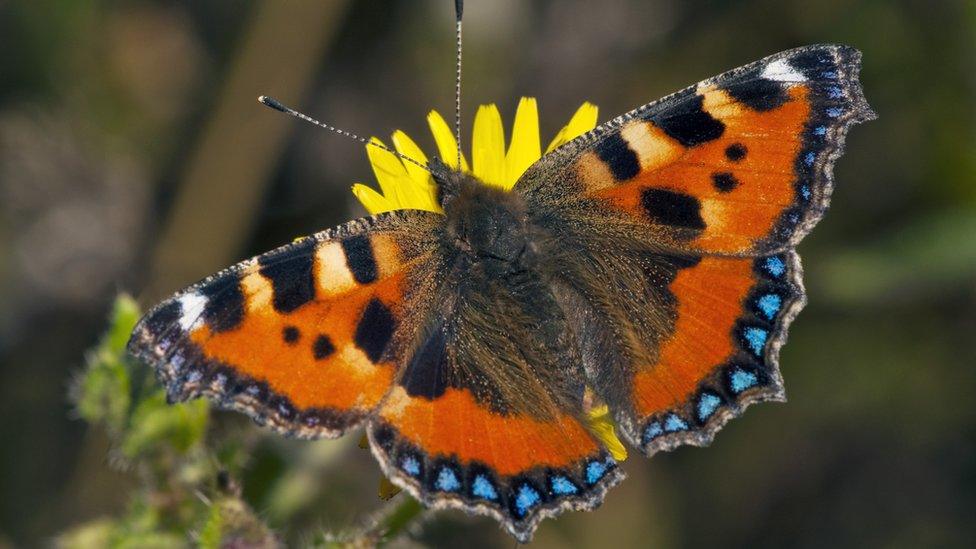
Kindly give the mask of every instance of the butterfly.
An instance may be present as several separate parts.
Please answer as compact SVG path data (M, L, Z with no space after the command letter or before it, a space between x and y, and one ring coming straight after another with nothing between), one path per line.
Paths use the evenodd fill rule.
M351 221L234 265L183 290L153 308L135 327L128 350L154 367L172 402L205 396L221 407L237 410L283 434L304 438L332 438L364 426L372 451L387 477L426 505L491 516L522 543L528 541L541 520L568 510L593 509L625 475L605 445L586 425L585 415L595 404L607 404L625 442L647 455L685 445L706 446L721 427L753 402L785 399L778 358L789 325L805 303L797 245L827 210L833 184L832 172L850 125L874 118L859 85L860 52L845 45L815 45L782 52L704 81L610 120L542 157L506 192L435 159L426 166L436 182L436 200L443 212L398 210Z

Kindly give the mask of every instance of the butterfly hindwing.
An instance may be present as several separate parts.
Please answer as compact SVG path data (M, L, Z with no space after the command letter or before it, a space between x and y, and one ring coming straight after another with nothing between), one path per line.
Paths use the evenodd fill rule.
M684 443L705 444L725 421L754 401L784 399L778 364L778 350L785 340L787 327L804 302L799 257L792 251L754 258L670 254L643 249L618 247L591 234L575 234L571 238L584 246L553 266L555 283L564 310L571 311L566 324L577 340L588 386L609 405L625 440L648 454ZM589 257L585 251L599 248L601 253Z
M368 426L373 450L388 476L429 506L459 508L496 517L516 538L527 542L540 520L568 509L589 509L601 503L605 491L623 477L604 445L586 428L583 408L584 374L557 301L539 277L528 273L498 279L472 266L445 277L435 300L438 304L394 388ZM465 258L455 259L464 267Z
M617 409L616 417L628 441L649 455L661 449L670 449L682 444L706 445L723 424L753 402L785 399L778 361L779 349L785 341L790 323L805 303L799 258L793 251L756 258L729 258L707 257L678 271L667 290L675 297L674 329L662 342L656 361L648 364L634 364L630 401Z
M809 46L784 52L700 83L621 116L568 143L530 168L515 187L540 209L575 203L577 208L602 208L624 216L648 231L649 236L672 247L703 253L750 255L775 252L794 246L822 216L832 191L832 165L841 152L848 126L874 117L864 98L857 78L861 53L847 46Z
M441 218L435 214L411 211L390 213L350 222L336 229L314 235L236 265L182 291L150 311L136 327L128 349L154 366L172 401L206 395L223 407L238 409L280 431L303 437L334 437L359 424L387 393L395 377L402 347L396 340L408 329L402 321L412 309L423 308L423 298L410 291L434 249L433 230Z
M520 541L527 542L541 520L571 509L590 509L602 503L605 492L624 477L607 451L576 417L569 414L543 420L524 413L494 411L477 400L469 389L449 389L435 399L408 396L398 387L382 407L379 417L370 423L369 430L373 451L388 476L425 504L434 508L451 507L495 517Z

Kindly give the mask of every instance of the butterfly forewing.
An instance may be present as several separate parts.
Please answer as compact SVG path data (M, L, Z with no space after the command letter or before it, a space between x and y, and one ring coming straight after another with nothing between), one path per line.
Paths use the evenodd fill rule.
M137 325L129 344L130 351L154 365L172 401L206 395L222 406L238 409L278 430L304 437L333 437L360 423L385 395L395 379L407 341L412 337L411 324L404 321L413 310L425 310L428 305L422 293L412 292L436 250L434 231L441 219L436 213L394 212L360 220L309 237L241 263L184 290L157 306Z
M729 255L758 255L792 247L812 228L827 206L832 186L831 170L850 124L874 117L864 99L857 78L861 53L846 46L811 46L778 54L703 82L617 118L568 143L530 168L516 186L543 215L552 207L598 208L624 215L662 245L699 253Z

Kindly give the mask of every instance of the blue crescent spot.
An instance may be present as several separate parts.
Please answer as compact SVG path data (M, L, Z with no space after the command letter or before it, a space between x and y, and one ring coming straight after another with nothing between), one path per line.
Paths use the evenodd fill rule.
M761 356L769 333L763 328L749 327L744 332L744 336L749 347L756 356Z
M550 478L550 484L553 493L559 495L567 495L576 494L578 490L577 486L570 481L567 477L561 475L557 475Z
M804 161L807 166L812 166L815 160L816 156L814 152L808 152L804 157Z
M766 294L758 298L757 305L760 310L767 319L772 320L779 311L782 305L782 298L776 294Z
M436 480L435 485L440 491L450 492L457 491L460 487L460 483L454 471L448 467L443 467L439 472Z
M516 494L515 503L516 508L519 515L523 516L527 513L529 509L536 505L540 502L541 497L537 490L536 490L527 484L523 484L519 486Z
M828 97L835 99L842 97L843 93L840 87L836 86L831 86L827 88Z
M758 377L753 373L737 368L736 367L731 376L731 387L733 391L738 394L747 389L754 386L758 383Z
M824 126L817 126L814 130L814 134L820 136L822 136L826 134L827 130L828 129Z
M785 262L781 258L773 256L766 259L765 266L766 271L772 276L777 278L783 275L786 269Z
M606 472L607 468L603 462L597 461L592 461L587 464L586 471L586 481L590 484L594 484L602 478Z
M660 423L655 421L647 425L644 431L642 439L644 444L648 443L655 438L663 434L663 429Z
M688 427L687 423L677 415L672 413L667 417L665 421L664 428L666 432L674 432L686 430Z
M828 117L835 118L839 116L843 113L843 110L839 108L835 107L831 107L826 110L826 113Z
M496 500L498 497L497 492L489 479L485 476L480 474L475 477L473 484L472 493L477 497L489 500Z
M721 399L714 394L704 393L698 402L697 413L700 421L705 421L717 410L721 403Z
M837 73L834 71L825 71L821 73L822 78L827 79L834 79L837 77Z
M811 191L807 185L803 185L800 190L801 194L804 199L809 199L811 195Z
M401 469L410 475L415 477L420 474L420 463L415 457L411 456L406 456L401 459Z

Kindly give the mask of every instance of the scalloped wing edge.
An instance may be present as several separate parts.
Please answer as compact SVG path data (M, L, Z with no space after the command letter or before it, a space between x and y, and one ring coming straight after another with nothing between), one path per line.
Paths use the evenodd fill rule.
M728 421L743 414L748 407L759 402L786 402L786 396L779 360L780 351L787 339L790 326L807 302L802 279L803 272L800 258L794 249L783 253L757 258L756 264L775 258L782 262L784 281L794 292L778 311L763 347L762 359L764 363L757 366L744 365L739 361L730 360L716 366L713 375L700 384L691 398L675 408L644 418L635 426L624 413L615 414L615 418L621 425L621 432L626 441L649 457L661 451L670 451L685 445L700 447L708 446ZM731 376L737 369L753 377L754 386L747 387L728 398L726 384L731 385ZM696 420L696 411L706 393L720 399L705 421ZM653 436L648 436L649 431L658 432ZM660 429L652 427L656 423Z
M627 475L604 449L599 457L581 461L578 465L590 466L594 463L601 463L606 467L597 481L585 486L585 492L580 495L546 495L551 501L543 501L533 506L522 519L514 518L503 502L495 504L483 499L473 500L463 495L463 489L458 493L438 491L434 492L424 486L422 481L407 474L393 463L394 456L389 455L378 440L376 431L384 427L373 420L367 422L366 431L371 451L388 479L427 507L434 510L453 509L460 510L469 515L487 516L496 520L503 529L522 543L529 543L542 520L552 518L568 511L590 511L600 506L609 490L623 480ZM576 476L562 468L543 473L548 479L555 475ZM521 475L507 478L513 488L524 481ZM424 461L421 471L425 471L429 462L438 463L422 453L417 453ZM538 490L538 482L531 485ZM578 482L579 478L572 478L573 482ZM498 489L497 482L492 487Z

